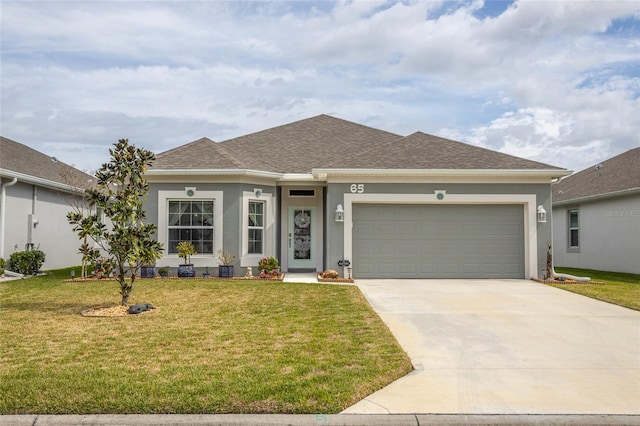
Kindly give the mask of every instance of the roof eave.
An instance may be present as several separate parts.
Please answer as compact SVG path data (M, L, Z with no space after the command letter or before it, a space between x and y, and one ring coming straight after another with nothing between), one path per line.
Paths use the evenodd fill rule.
M595 201L637 194L640 194L640 186L635 188L630 188L622 190L586 196L563 200L555 201L552 200L552 206L561 206L582 203Z
M0 168L0 177L3 177L11 179L16 178L21 182L44 187L58 191L62 191L77 194L84 194L85 189L66 184L61 183L38 177L29 175L22 173Z
M570 175L573 172L565 169L345 169L322 169L313 169L313 176L317 178L321 177L336 176L385 176L440 177L472 177L476 176L489 177L506 177L510 176L517 177L547 178L551 179L558 178Z
M247 176L277 179L282 178L283 174L274 172L246 169L149 169L145 174L148 176Z

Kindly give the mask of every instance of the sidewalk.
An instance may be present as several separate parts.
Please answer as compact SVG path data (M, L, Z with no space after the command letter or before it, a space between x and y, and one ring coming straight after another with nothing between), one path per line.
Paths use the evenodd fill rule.
M271 426L280 425L303 426L339 425L350 426L376 426L397 425L402 426L439 425L606 425L640 425L640 416L610 415L440 415L431 414L417 415L410 414L388 415L347 415L343 414L329 415L320 414L312 415L244 415L229 414L227 415L57 415L28 415L0 416L0 426L65 426L69 425L120 426L156 425L165 426L204 425L223 426L244 425Z

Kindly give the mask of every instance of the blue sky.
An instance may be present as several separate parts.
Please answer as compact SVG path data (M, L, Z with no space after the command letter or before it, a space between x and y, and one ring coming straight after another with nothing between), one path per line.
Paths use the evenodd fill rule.
M636 1L417 1L297 2L31 1L0 1L1 47L1 134L88 171L108 160L108 148L121 137L134 143L158 153L204 136L219 141L323 113L405 135L421 131L571 169L576 171L640 145L640 3Z

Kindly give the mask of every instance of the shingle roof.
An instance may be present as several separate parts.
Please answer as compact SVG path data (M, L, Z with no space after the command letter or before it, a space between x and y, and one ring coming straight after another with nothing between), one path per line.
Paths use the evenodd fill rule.
M247 169L267 171L276 171L267 163L261 164L251 157L247 155L241 155L207 138L202 138L195 141L164 152L157 155L152 168L157 169Z
M13 175L12 172L45 180L59 185L85 188L90 185L91 181L96 181L93 177L81 171L54 158L13 140L4 137L0 137L0 168L4 171L6 175Z
M553 202L560 202L613 193L627 190L640 189L640 148L635 148L598 164L583 170L563 179L552 186L553 196Z
M244 169L268 171L283 173L311 173L313 169L334 169L338 168L359 169L490 169L505 170L516 169L565 170L560 168L419 132L406 137L326 115L317 116L217 143L205 138L157 155L157 159L151 169Z
M261 159L283 173L310 173L312 169L322 167L336 158L355 154L363 150L378 146L401 137L402 136L326 115L321 115L221 142L223 146L251 157Z
M419 132L417 132L408 136L360 153L347 157L338 158L331 162L328 168L348 168L393 169L484 169L494 170L511 169L517 170L536 169L548 170L553 169L563 170L556 167L475 146Z

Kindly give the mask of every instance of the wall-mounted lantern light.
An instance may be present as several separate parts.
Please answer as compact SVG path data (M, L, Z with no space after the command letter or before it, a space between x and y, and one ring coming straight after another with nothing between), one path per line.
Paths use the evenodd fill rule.
M537 208L537 222L540 223L546 223L547 221L547 213L545 209L544 209L542 205L539 205Z
M335 211L335 222L344 222L344 210L342 205L340 204L339 203Z

